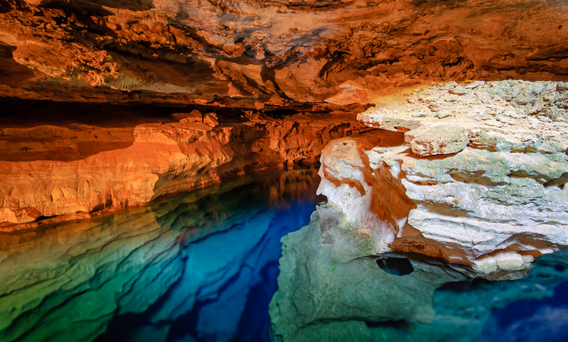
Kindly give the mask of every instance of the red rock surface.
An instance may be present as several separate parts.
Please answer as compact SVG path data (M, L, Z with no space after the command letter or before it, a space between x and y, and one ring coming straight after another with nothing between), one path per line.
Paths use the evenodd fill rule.
M329 99L336 103L366 102L377 94L430 81L449 80L523 78L528 79L559 79L568 76L568 6L558 1L503 0L499 1L464 0L432 1L428 0L352 1L325 0L311 1L280 0L276 1L191 0L180 2L169 0L86 0L69 2L57 0L4 0L0 8L0 56L4 61L0 68L0 94L36 98L53 96L86 100L91 96L117 99L131 96L117 90L175 94L174 98L210 100L213 96L258 98L265 102L272 97L308 102L319 102Z
M146 203L156 198L177 193L221 181L222 178L264 168L316 161L321 151L330 140L370 130L356 121L354 116L340 113L320 114L302 113L277 119L247 111L229 118L212 113L203 113L195 110L189 113L175 113L163 122L154 122L125 126L105 127L101 125L76 123L53 125L44 124L31 127L3 127L0 136L0 199L0 220L6 228L8 223L23 223L58 215L83 213L114 209Z
M387 1L339 0L243 0L118 0L0 0L0 95L6 100L22 99L96 103L101 112L75 113L62 117L49 103L0 114L0 222L22 223L56 215L73 215L140 204L162 196L220 181L222 177L256 169L304 161L315 161L327 142L362 130L353 118L381 95L435 81L519 78L524 79L568 79L568 7L563 2L518 0L487 1L475 0L391 0ZM141 120L136 114L145 104L192 105L201 112L164 119ZM114 102L132 105L106 124L76 118L110 116L103 106ZM216 118L208 112L225 113Z

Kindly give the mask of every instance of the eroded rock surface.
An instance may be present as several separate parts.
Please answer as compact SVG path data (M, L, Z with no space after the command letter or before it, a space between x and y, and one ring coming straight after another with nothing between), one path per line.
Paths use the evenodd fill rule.
M223 177L240 174L254 170L303 162L315 162L329 140L370 130L355 120L353 115L338 113L298 114L275 119L258 113L236 111L228 117L196 110L189 113L176 113L157 123L142 123L134 126L120 127L81 124L77 123L14 128L9 126L2 129L0 136L0 223L24 223L43 218L67 214L72 218L88 216L90 212L114 209L143 204L161 196L175 194L218 181ZM5 226L8 229L21 229L27 226Z
M363 103L391 87L400 88L432 81L446 80L524 78L531 79L563 78L568 74L566 55L568 28L564 21L568 10L563 2L506 0L491 2L475 0L434 2L430 1L267 1L195 0L179 2L168 0L140 1L69 1L4 0L0 10L0 49L3 60L0 94L29 98L63 98L90 101L95 97L117 99L131 96L120 91L141 91L166 94L191 100L213 101L214 97L253 97L267 103L271 98L296 100L302 102Z
M568 187L564 187L568 165L567 110L568 88L561 82L502 81L498 82L477 82L466 84L449 83L414 90L395 98L384 98L379 107L360 114L358 118L369 126L404 133L404 143L394 146L353 149L351 156L344 161L331 163L333 151L342 148L345 141L333 141L324 151L322 158L322 177L328 178L326 171L331 166L342 163L347 166L353 158L368 160L362 171L347 167L336 167L327 182L335 182L351 194L350 200L332 187L321 186L319 191L328 197L330 205L341 212L358 233L363 234L368 224L368 215L374 210L365 205L360 215L351 215L351 203L364 200L366 193L358 191L354 183L363 181L360 172L373 175L358 188L370 188L385 198L395 196L413 204L407 217L388 211L382 214L400 220L397 228L383 224L384 216L377 215L371 226L381 231L372 236L391 236L389 250L421 253L445 259L453 263L468 265L485 274L526 268L537 256L555 251L568 245ZM392 177L385 184L395 183L398 193L375 186L369 180L383 179L387 169ZM368 143L356 138L349 142L360 147Z
M420 262L412 262L413 272L404 276L392 275L378 267L375 257L350 258L354 250L359 249L366 240L358 237L354 232L341 228L340 223L344 218L331 207L321 206L312 215L311 223L297 232L291 233L282 239L283 247L283 255L280 261L279 289L271 301L270 310L274 334L279 341L306 341L317 340L316 336L331 341L339 341L341 336L352 341L372 341L364 322L377 322L393 320L416 321L427 324L433 321L435 314L432 301L435 289L446 282L466 279L460 273L450 270L446 271ZM349 329L349 324L341 324L337 327L326 323L346 320L355 326Z
M568 278L567 255L566 250L539 258L526 276L527 270L507 273L513 281L492 282L469 278L476 274L469 268L411 254L408 260L396 254L383 254L378 258L366 257L345 261L343 253L357 248L358 241L338 225L343 217L331 207L320 206L313 215L311 224L283 238L283 255L280 261L281 274L278 279L279 289L269 306L275 341L363 341L367 342L412 341L432 342L441 340L456 341L486 340L497 341L502 339L502 332L507 331L513 336L534 335L532 330L524 329L523 324L535 324L539 335L552 339L562 336L566 332L559 328L552 331L549 326L562 326L564 306L550 297L560 296ZM518 317L509 310L507 317L508 327L497 325L493 312L517 301L526 301L544 299L542 306L535 305ZM398 273L377 266L377 262L393 256L395 260L407 260L412 272ZM520 306L526 311L528 306Z

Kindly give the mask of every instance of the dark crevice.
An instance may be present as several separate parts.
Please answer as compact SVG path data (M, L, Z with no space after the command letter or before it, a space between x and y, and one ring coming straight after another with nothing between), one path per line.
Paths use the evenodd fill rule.
M414 271L412 264L408 259L404 258L380 258L376 260L377 265L384 271L391 275L402 276L410 274Z

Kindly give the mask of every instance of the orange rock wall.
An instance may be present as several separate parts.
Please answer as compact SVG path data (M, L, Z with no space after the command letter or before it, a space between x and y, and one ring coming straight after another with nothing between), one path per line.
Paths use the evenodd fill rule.
M324 119L302 114L276 119L251 114L238 122L219 124L214 114L203 115L196 111L189 114L173 114L180 121L172 123L144 123L131 128L113 128L74 124L64 127L44 125L31 128L5 128L0 136L1 157L0 166L0 223L23 223L58 215L114 209L146 203L158 197L177 193L220 181L223 177L269 167L274 167L301 162L315 162L323 148L330 140L369 129L357 123L353 115L329 114Z

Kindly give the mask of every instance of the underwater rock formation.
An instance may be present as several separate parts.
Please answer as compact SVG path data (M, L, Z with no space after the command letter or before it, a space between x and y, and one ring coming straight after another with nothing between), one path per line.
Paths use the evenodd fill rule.
M192 331L176 332L176 325L184 325L192 311L198 318L193 338L227 341L238 333L249 335L248 341L262 341L269 337L268 315L265 308L260 308L253 321L242 313L246 310L254 311L257 305L267 305L276 288L275 283L281 236L307 223L316 201L315 194L318 179L316 169L263 172L154 203L149 206L124 209L96 218L63 222L45 226L40 229L0 234L0 334L0 341L92 341L105 332L110 323L121 326L99 337L99 341L139 341L135 337L144 334L155 337L154 342L179 339ZM120 322L122 316L139 314L143 323L134 327Z
M4 222L5 229L22 229L29 226L12 226L5 223L24 223L59 215L66 215L55 219L89 217L88 213L143 204L162 196L175 194L219 181L224 177L269 167L274 167L302 162L315 162L326 144L331 140L372 129L358 123L353 116L340 113L299 114L275 118L260 114L234 111L233 116L219 116L214 113L205 113L195 110L189 113L178 113L165 117L162 122L110 127L106 124L87 125L78 123L51 125L44 124L31 127L8 127L0 130L0 222Z
M358 236L357 232L341 226L342 216L330 207L320 205L313 215L310 225L283 238L283 255L280 261L280 274L278 278L278 290L271 303L270 311L274 334L281 337L281 341L304 341L317 340L309 328L320 322L351 320L375 322L391 320L408 320L429 323L433 320L432 300L435 289L447 282L466 279L458 273L445 272L441 269L412 262L415 271L404 277L389 274L378 267L375 259L357 255L355 251L368 249L366 238ZM335 334L331 325L320 332L319 338L326 341ZM360 340L362 333L358 327L354 331L346 333L350 340ZM312 338L305 338L306 334L312 334Z
M320 175L324 178L318 192L328 197L329 204L344 215L346 224L370 240L372 254L386 251L413 252L443 258L450 262L471 266L478 271L485 274L526 268L539 255L553 252L568 244L568 187L564 187L568 166L568 139L565 132L568 127L568 84L561 82L502 81L498 82L476 82L465 85L451 83L409 91L395 99L386 97L378 107L357 115L368 126L404 133L404 143L380 145L381 133L370 132L365 138L342 139L331 142L324 150ZM392 206L381 205L374 197L382 198ZM379 140L373 147L372 139Z
M565 330L547 331L546 326L559 326L565 321L553 312L564 313L565 305L553 298L540 304L534 304L520 313L506 311L512 302L557 296L556 288L561 286L565 292L568 276L568 254L566 250L543 256L536 261L529 274L518 280L491 282L470 278L476 275L470 268L415 254L408 254L409 260L397 253L389 253L374 257L360 257L353 259L353 252L366 242L354 232L341 227L342 214L327 206L319 206L309 225L283 238L283 255L280 261L279 290L274 296L270 305L271 322L275 341L283 342L312 341L364 341L368 342L409 341L431 342L444 340L451 341L513 341L516 337L530 335L530 330L503 337L501 331L511 331L517 322L530 322L532 316L539 325L535 329L553 340L562 336ZM505 310L503 314L510 325L500 326L496 314L500 310ZM404 260L411 267L401 267L402 261L389 266L390 260ZM528 272L517 272L517 279ZM511 311L518 310L519 302Z

